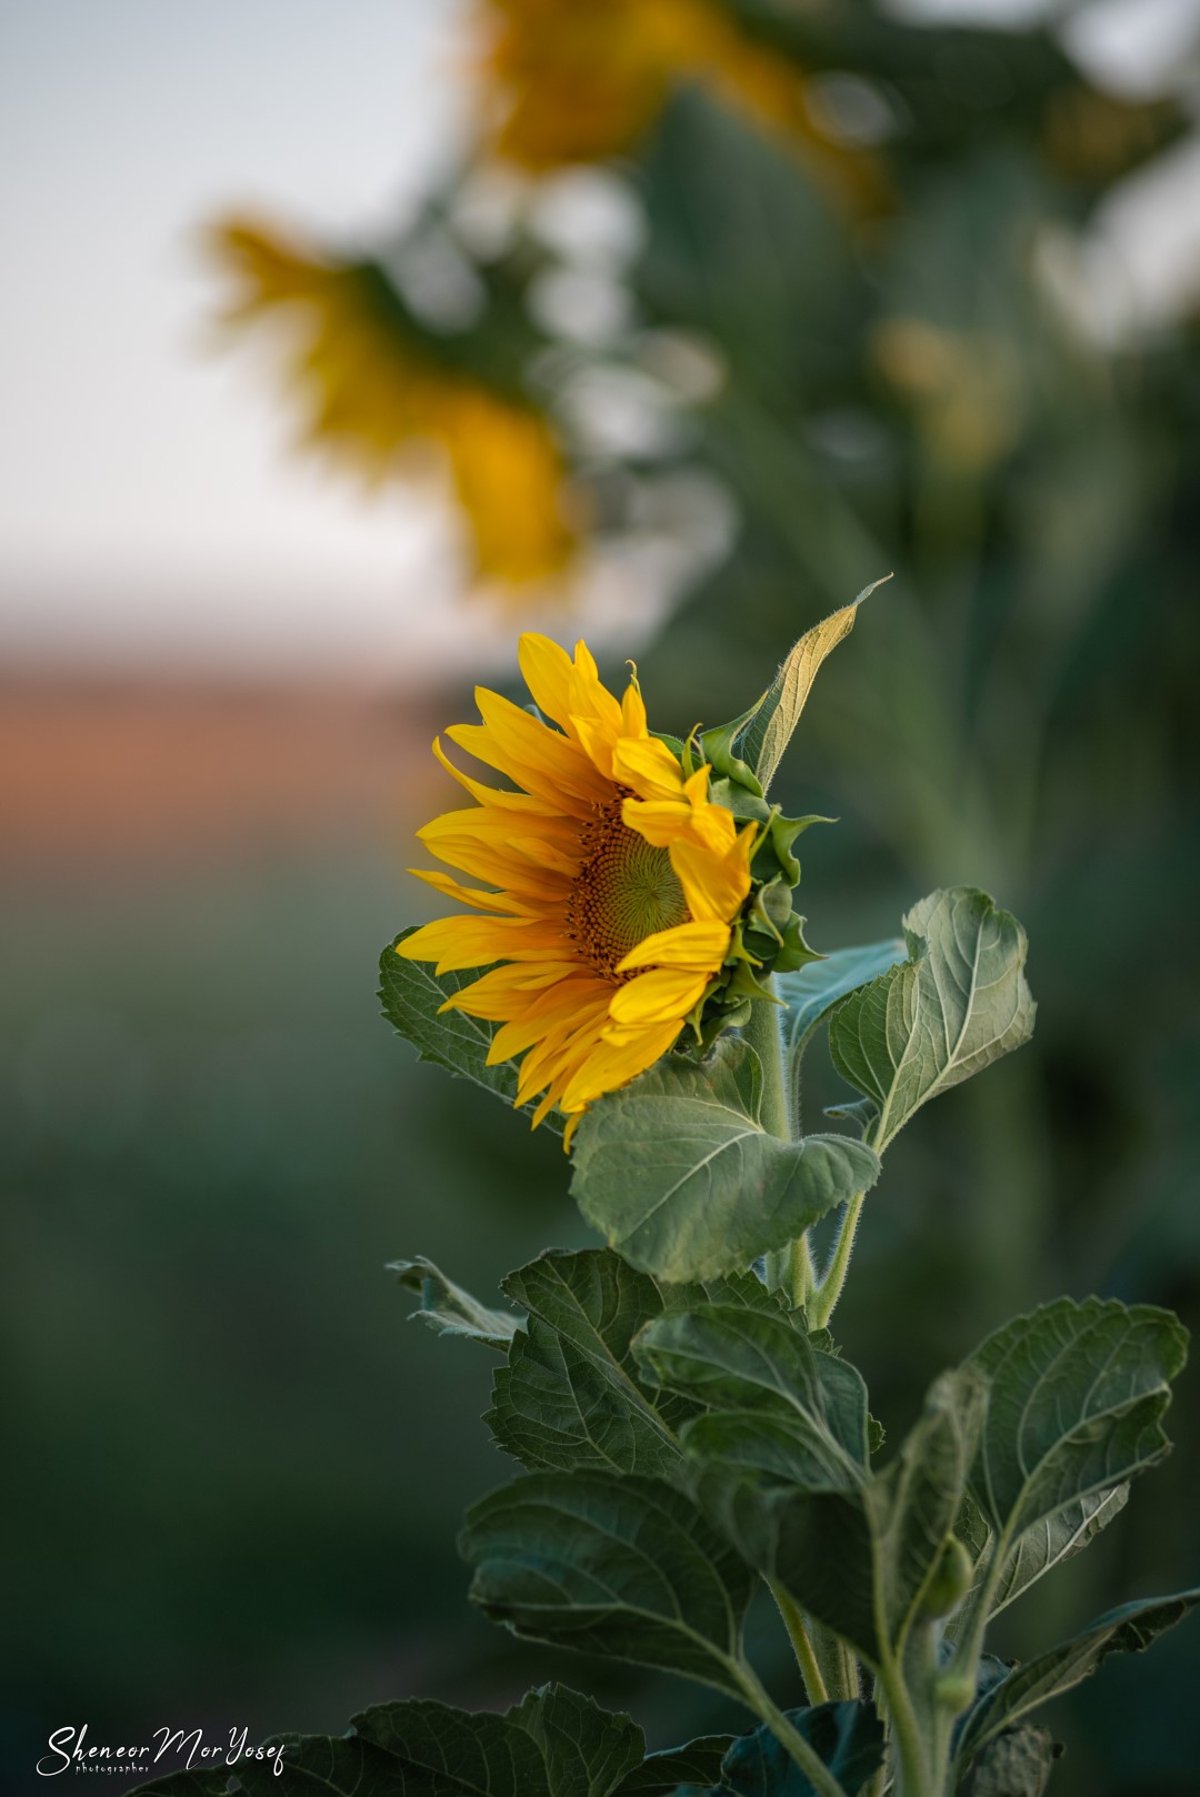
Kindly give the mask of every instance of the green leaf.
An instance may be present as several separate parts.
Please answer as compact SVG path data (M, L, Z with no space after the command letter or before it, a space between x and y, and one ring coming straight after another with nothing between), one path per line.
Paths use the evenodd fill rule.
M572 1190L586 1219L634 1266L671 1281L701 1280L751 1264L759 1255L789 1243L827 1212L876 1180L879 1161L865 1145L840 1136L813 1136L789 1144L763 1130L755 1108L748 1108L746 1070L754 1058L749 1044L724 1037L702 1066L678 1056L668 1057L631 1084L594 1104L582 1120L575 1141Z
M787 1477L811 1489L843 1489L865 1475L868 1458L867 1393L861 1377L851 1365L812 1346L808 1337L782 1313L768 1314L711 1304L702 1310L667 1316L646 1326L634 1345L634 1353L649 1379L702 1400L710 1412L686 1424L684 1439L688 1452L701 1458L737 1459L742 1465L759 1442L770 1451L786 1443ZM763 1431L764 1412L774 1427Z
M1136 1600L1106 1613L1076 1635L1015 1668L986 1694L969 1716L959 1747L964 1759L977 1752L990 1739L1013 1726L1038 1707L1073 1687L1094 1672L1109 1654L1142 1652L1200 1604L1200 1587L1164 1598Z
M517 1089L517 1071L510 1061L489 1067L486 1060L494 1032L491 1024L458 1011L439 1013L445 1001L478 977L478 969L437 975L429 964L405 960L395 952L396 945L415 932L411 928L401 932L381 955L379 996L384 1014L396 1030L417 1048L420 1059L435 1062L458 1076L466 1078L513 1105ZM561 1135L562 1123L551 1114L542 1126Z
M1047 1730L1030 1726L1007 1731L990 1742L969 1768L964 1779L957 1786L958 1797L1042 1797L1055 1762L1061 1750Z
M1117 1301L1062 1299L1004 1326L985 1341L970 1360L992 1383L992 1397L972 1484L974 1495L995 1527L1012 1540L1043 1520L1065 1512L1074 1523L1080 1499L1109 1492L1161 1458L1170 1447L1159 1421L1170 1401L1169 1381L1184 1367L1188 1334L1170 1312L1144 1305L1128 1309Z
M1030 1585L1082 1549L1125 1508L1131 1487L1125 1483L1105 1492L1088 1494L1050 1517L1044 1517L1017 1536L1008 1554L988 1610L993 1617L1023 1594ZM978 1567L994 1534L986 1517L968 1491L956 1529Z
M737 741L742 757L753 769L760 787L765 793L776 772L800 718L821 664L853 628L858 607L875 589L893 577L889 574L865 587L851 604L838 610L807 631L792 648Z
M551 1251L504 1280L505 1291L530 1314L528 1324L510 1343L508 1364L496 1373L492 1407L486 1419L499 1446L529 1468L591 1469L670 1476L681 1460L674 1432L695 1407L674 1396L646 1389L630 1351L631 1339L643 1325L663 1312L663 1298L655 1282L606 1249L571 1253Z
M853 1797L883 1761L883 1729L872 1705L860 1702L839 1702L786 1712L789 1720L839 1782L848 1797ZM764 1727L732 1743L723 1761L720 1791L738 1797L815 1797L814 1786L769 1729Z
M789 1468L775 1411L763 1413L757 1433L746 1431L732 1441L693 1423L685 1433L685 1448L698 1457L694 1486L699 1501L764 1574L782 1584L799 1606L851 1643L872 1664L901 1649L910 1627L932 1597L958 1512L985 1402L985 1384L971 1368L943 1375L930 1390L923 1413L894 1461L870 1478L848 1472L843 1489L804 1487L787 1479Z
M552 1684L531 1692L504 1716L464 1712L433 1701L417 1700L375 1707L352 1719L358 1735L391 1754L422 1781L411 1788L428 1797L608 1797L617 1790L629 1770L640 1762L644 1752L644 1733L627 1715L604 1712L594 1701L562 1685Z
M609 1655L680 1673L739 1696L744 1616L756 1581L740 1555L723 1540L685 1496L659 1481L586 1472L529 1474L488 1496L469 1511L459 1546L475 1570L470 1595L489 1617L524 1637Z
M1032 1032L1035 1007L1022 972L1028 947L1023 929L1009 913L999 910L987 895L969 887L935 892L915 906L903 920L909 959L850 995L832 1014L829 1033L830 1051L838 1072L880 1109L872 1140L880 1151L922 1104L1024 1043Z
M650 1755L624 1780L615 1797L672 1797L681 1784L703 1787L715 1783L720 1775L721 1761L736 1738L727 1735L700 1737L683 1746Z
M630 1771L643 1764L644 1733L627 1715L605 1712L591 1699L555 1683L532 1692L505 1715L465 1712L436 1701L419 1699L375 1706L352 1718L352 1731L340 1737L288 1735L274 1738L283 1753L283 1775L275 1774L276 1759L243 1759L234 1766L232 1792L254 1797L286 1791L338 1797L616 1797ZM137 1788L141 1797L217 1797L225 1792L228 1774L181 1774Z
M788 1007L785 1031L788 1048L794 1063L833 1006L853 991L882 975L891 967L906 960L905 945L898 937L881 942L835 951L797 971L779 975L779 990Z
M389 1263L389 1270L395 1272L402 1287L420 1296L420 1308L410 1315L438 1334L457 1336L474 1340L502 1352L506 1352L521 1321L518 1314L487 1308L452 1281L433 1263L421 1255L411 1259Z

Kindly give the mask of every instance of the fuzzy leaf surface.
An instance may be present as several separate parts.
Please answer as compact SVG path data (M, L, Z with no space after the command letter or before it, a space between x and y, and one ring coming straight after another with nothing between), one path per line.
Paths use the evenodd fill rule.
M704 1065L671 1055L628 1086L598 1101L582 1119L575 1141L572 1190L586 1219L634 1266L669 1281L705 1280L749 1265L760 1255L793 1240L819 1218L877 1179L880 1164L871 1150L847 1137L815 1135L789 1144L762 1129L746 1070L755 1058L747 1043L723 1038Z
M937 891L912 908L903 924L909 959L847 997L832 1015L829 1031L830 1053L840 1074L880 1110L872 1140L881 1150L922 1104L1023 1044L1031 1035L1036 1009L1023 974L1028 942L1019 923L977 888L955 888Z
M1073 1508L1082 1500L1111 1491L1161 1458L1170 1448L1160 1420L1170 1401L1170 1382L1185 1365L1187 1334L1172 1313L1146 1305L1128 1308L1114 1300L1062 1298L1003 1327L982 1343L969 1362L988 1378L993 1390L972 1483L973 1493L993 1525L1014 1539L1043 1520L1067 1512L1069 1525L1080 1513Z
M1131 1490L1127 1482L1105 1492L1088 1494L1049 1517L1043 1517L1019 1534L1009 1551L988 1615L993 1617L1023 1594L1032 1584L1083 1548L1125 1508ZM968 1492L955 1529L975 1563L981 1562L994 1533L984 1513Z
M468 1512L459 1546L474 1572L470 1595L488 1616L522 1636L671 1670L739 1696L736 1664L741 1654L744 1617L756 1580L748 1565L684 1495L657 1480L586 1473L531 1473L489 1495Z
M528 1312L528 1324L510 1343L507 1365L496 1372L492 1407L486 1419L499 1446L528 1468L587 1469L670 1476L682 1459L674 1434L696 1407L671 1393L649 1389L642 1379L630 1349L634 1334L663 1312L664 1300L657 1284L606 1249L569 1253L551 1251L506 1278L503 1289Z
M700 1400L708 1409L685 1426L684 1439L688 1452L702 1459L716 1457L742 1463L760 1447L770 1454L785 1446L786 1459L773 1465L795 1483L811 1489L843 1489L865 1476L868 1459L867 1393L860 1375L846 1362L815 1347L787 1316L712 1304L700 1310L668 1315L646 1326L633 1347L647 1378Z

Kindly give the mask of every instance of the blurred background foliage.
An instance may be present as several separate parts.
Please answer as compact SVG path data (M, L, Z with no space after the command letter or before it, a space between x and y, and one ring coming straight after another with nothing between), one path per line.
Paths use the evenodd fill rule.
M564 636L605 626L595 569L654 576L637 653L655 725L679 731L741 711L799 632L884 572L896 571L825 672L781 779L787 805L842 819L808 839L802 900L816 947L890 935L906 905L935 885L982 883L1027 924L1039 1018L1033 1047L922 1116L871 1204L839 1329L887 1422L900 1426L931 1376L1011 1312L1063 1290L1161 1302L1200 1317L1196 977L1200 338L1187 308L1133 329L1089 233L1113 193L1194 129L1183 97L1103 92L1047 23L1008 29L909 21L867 0L492 1L479 7L472 69L478 145L391 235L317 242L271 220L237 216L209 236L228 288L227 328L274 327L302 435L360 478L449 484L480 598ZM141 900L100 894L81 937L76 890L17 892L9 923L28 945L10 979L6 1291L18 1651L3 1687L14 1766L49 1727L86 1715L98 1739L166 1719L333 1728L359 1703L413 1692L501 1707L550 1665L470 1616L451 1535L462 1504L507 1473L479 1426L490 1370L467 1351L410 1329L381 1263L420 1250L481 1294L542 1244L582 1242L556 1146L411 1058L372 1015L373 953L422 903L398 881L393 844L442 793L424 766L426 724L468 714L467 692L376 708L373 753L398 785L390 824L264 851ZM1200 1765L1195 1632L1180 1631L1145 1662L1111 1667L1057 1710L1063 1797L1182 1797ZM1176 1452L1117 1524L1038 1595L1063 1629L1128 1595L1195 1579L1200 1455L1193 1376L1175 1413ZM726 1719L715 1700L607 1666L592 1687L633 1706L656 1740ZM804 1099L810 1122L838 1093L812 1055ZM1005 1647L1021 1652L1019 1605Z

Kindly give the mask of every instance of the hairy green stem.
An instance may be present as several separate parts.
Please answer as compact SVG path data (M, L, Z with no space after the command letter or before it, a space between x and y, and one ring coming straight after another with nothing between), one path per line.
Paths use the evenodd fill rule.
M859 1221L866 1194L860 1190L847 1202L839 1229L837 1240L828 1266L816 1287L810 1306L810 1323L813 1328L826 1327L840 1298L850 1262Z
M785 1141L793 1140L793 1123L786 1071L786 1056L781 1028L782 1008L769 1001L758 1001L752 1005L750 1017L743 1029L744 1038L756 1052L762 1071L761 1121L765 1130ZM783 1289L792 1308L798 1308L808 1302L814 1281L814 1270L807 1237L803 1236L766 1256L767 1285L773 1289ZM773 979L770 988L774 998L775 987Z
M810 1637L804 1615L784 1588L775 1581L768 1579L767 1583L778 1608L792 1645L802 1676L809 1705L815 1705L829 1701L830 1695Z
M831 1700L838 1701L856 1700L861 1696L858 1664L852 1651L834 1632L810 1617L808 1627L814 1653L821 1668L823 1677Z
M926 1758L920 1730L910 1694L898 1666L889 1653L879 1666L877 1674L878 1687L885 1696L891 1727L891 1738L896 1751L898 1778L895 1787L896 1797L941 1797L941 1793L932 1791L927 1784Z
M753 1712L764 1722L806 1777L819 1797L847 1797L844 1787L829 1769L809 1742L804 1738L772 1700L749 1665L742 1661L736 1665L737 1678L744 1699Z
M762 1071L761 1121L765 1130L786 1141L791 1139L791 1117L784 1067L784 1055L781 1027L782 1008L772 1001L775 997L774 980L770 985L771 999L754 1001L751 1006L750 1016L742 1031L744 1038L756 1052Z

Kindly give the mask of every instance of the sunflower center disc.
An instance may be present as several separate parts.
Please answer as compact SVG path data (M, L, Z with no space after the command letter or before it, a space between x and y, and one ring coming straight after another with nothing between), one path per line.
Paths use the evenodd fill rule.
M621 821L621 797L598 809L581 836L582 862L580 871L573 883L567 905L567 934L595 970L606 978L621 980L615 969L624 956L650 935L688 921L689 915L682 887L672 868L668 851L651 845Z

